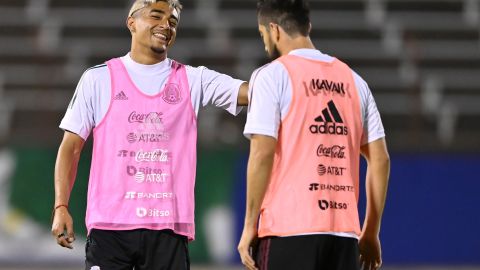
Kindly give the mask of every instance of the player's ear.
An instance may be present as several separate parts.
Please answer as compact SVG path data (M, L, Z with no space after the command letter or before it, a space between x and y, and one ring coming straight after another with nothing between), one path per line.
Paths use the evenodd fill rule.
M274 23L269 23L269 27L271 35L272 40L279 41L280 37L280 32L279 25Z
M126 23L127 27L131 33L134 33L136 31L135 26L135 19L131 16L130 16L126 19Z

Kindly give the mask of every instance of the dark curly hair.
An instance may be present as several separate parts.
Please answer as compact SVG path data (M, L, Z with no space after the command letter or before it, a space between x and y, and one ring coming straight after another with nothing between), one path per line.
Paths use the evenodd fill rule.
M272 22L281 26L288 35L299 35L308 36L309 32L310 20L309 14L310 12L309 5L307 0L257 0L257 14L260 24L265 25L265 26Z

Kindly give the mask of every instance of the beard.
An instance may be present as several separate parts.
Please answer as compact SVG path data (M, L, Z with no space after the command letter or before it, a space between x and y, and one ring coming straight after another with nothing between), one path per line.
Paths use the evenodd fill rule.
M272 39L269 34L269 44L273 44L270 49L270 50L267 51L268 56L272 61L275 60L281 56L281 54L277 47L274 43Z
M281 54L278 49L276 45L273 45L273 46L268 54L269 57L272 61L280 57L281 55Z
M152 51L158 54L162 54L166 52L166 49L162 47L153 47L152 45L151 49Z

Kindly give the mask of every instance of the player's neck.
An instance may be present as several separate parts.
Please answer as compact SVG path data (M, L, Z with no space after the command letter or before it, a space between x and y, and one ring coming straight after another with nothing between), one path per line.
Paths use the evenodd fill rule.
M283 46L279 46L278 48L282 55L285 55L296 49L316 49L314 45L309 36L305 37L306 36L298 36L300 37L293 38L288 41L289 42L284 42Z
M161 54L149 51L148 52L144 52L140 50L133 47L132 48L130 54L131 59L137 63L145 65L151 65L159 63L165 60L167 55L166 52L165 52Z

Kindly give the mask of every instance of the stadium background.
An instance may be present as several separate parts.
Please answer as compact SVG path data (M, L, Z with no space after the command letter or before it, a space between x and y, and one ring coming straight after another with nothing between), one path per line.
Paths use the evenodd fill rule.
M391 182L381 235L386 269L409 269L426 266L441 269L480 269L480 217L478 208L480 184L480 5L478 0L312 0L313 41L318 48L345 61L369 83L382 115L392 159ZM83 71L110 58L127 54L130 44L130 37L124 23L131 0L0 0L0 268L45 269L80 269L83 261L84 213L91 141L85 147L70 205L78 238L74 251L66 251L56 246L49 233L51 208L53 203L53 168L62 133L58 126ZM238 265L236 247L242 223L248 141L241 135L246 112L235 118L221 110L209 107L199 111L199 145L196 199L197 240L190 246L192 261L206 269L229 269ZM202 65L247 80L254 69L267 62L256 24L255 0L182 0L184 6L176 43L168 56L192 66Z

